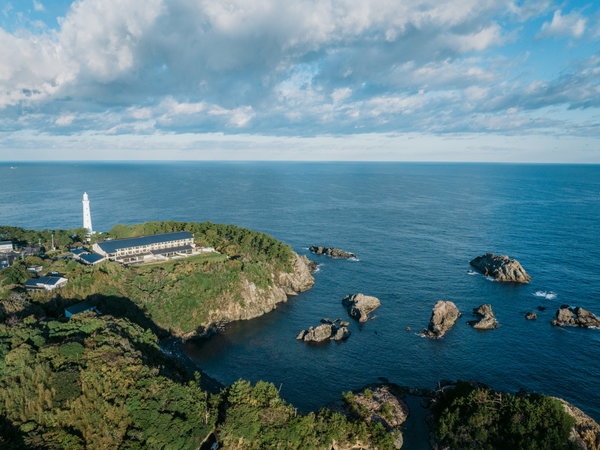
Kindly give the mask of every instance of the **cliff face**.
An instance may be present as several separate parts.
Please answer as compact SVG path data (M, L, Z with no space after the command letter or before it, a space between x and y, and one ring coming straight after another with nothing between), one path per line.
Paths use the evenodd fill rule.
M224 298L218 308L208 311L208 323L202 325L208 330L217 325L238 320L246 320L258 317L273 310L279 303L286 302L289 295L296 295L311 288L315 281L312 275L313 265L307 257L294 253L293 257L292 272L279 271L272 274L273 285L265 289L260 288L246 279L242 281L241 299Z

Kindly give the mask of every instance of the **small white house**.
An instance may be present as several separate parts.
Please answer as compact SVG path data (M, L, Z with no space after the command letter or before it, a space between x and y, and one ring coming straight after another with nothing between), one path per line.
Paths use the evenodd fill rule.
M8 253L12 252L14 248L13 245L12 241L0 241L0 253Z
M63 277L53 276L42 276L44 277L31 278L24 283L25 288L28 290L43 290L50 291L64 286L69 280Z

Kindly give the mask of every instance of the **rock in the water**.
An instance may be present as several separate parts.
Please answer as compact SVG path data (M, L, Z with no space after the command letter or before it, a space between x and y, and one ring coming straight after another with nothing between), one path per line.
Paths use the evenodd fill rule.
M323 342L329 340L334 340L338 341L347 339L350 335L350 330L345 326L340 326L330 323L324 323L316 327L311 327L306 330L302 330L296 337L297 340L301 340L305 342Z
M526 313L525 318L528 320L537 320L537 314L533 311L529 311L531 312Z
M545 306L537 306L538 311L544 311L548 308Z
M321 318L321 323L327 324L331 324L334 322L332 321L331 320L327 318L323 318L322 320Z
M333 335L331 336L331 340L333 340L338 341L347 339L350 335L350 331L347 327L343 326L338 328L337 328Z
M430 338L440 338L454 325L456 321L461 315L458 309L454 303L450 301L444 301L440 300L434 305L428 329L422 331L423 335Z
M473 310L474 314L481 317L479 321L469 321L468 324L475 328L484 330L498 328L498 323L495 317L495 315L490 304L484 304Z
M335 258L355 258L356 256L355 254L340 249L321 246L312 246L308 249L313 253L320 255L326 255Z
M296 337L297 340L303 340L307 333L307 330L303 330L299 332Z
M322 342L331 338L333 326L329 324L323 324L316 327L310 327L307 331L303 338L304 342Z
M369 314L381 305L380 299L372 296L367 296L359 293L357 294L345 296L342 300L343 305L348 309L350 316L356 319L360 322L365 322L370 318Z
M339 324L339 326L344 327L346 327L350 325L351 324L347 321L340 321Z
M556 313L556 317L551 323L556 326L576 326L588 328L592 327L596 328L600 328L600 318L596 317L593 313L580 307L571 308L564 304Z
M491 253L487 253L486 255L480 256L470 261L470 265L472 266L485 275L491 276L498 281L524 283L530 282L531 278L517 260L513 259L506 255L495 255Z

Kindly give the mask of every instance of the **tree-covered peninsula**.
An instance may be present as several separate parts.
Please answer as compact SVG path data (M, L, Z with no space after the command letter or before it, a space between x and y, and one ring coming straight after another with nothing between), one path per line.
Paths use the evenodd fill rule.
M83 300L92 300L102 312L126 316L142 324L152 322L157 333L166 332L179 337L189 337L203 332L214 325L235 320L253 318L271 310L280 302L286 301L287 297L310 288L314 281L310 273L309 260L299 256L287 245L266 234L231 225L182 222L152 222L136 225L116 225L108 233L94 235L93 240L116 239L179 231L193 232L197 245L215 248L219 253L209 253L158 263L134 266L125 266L108 260L94 266L86 266L69 258L68 247L79 244L83 239L79 229L53 232L24 230L12 227L0 227L0 239L12 239L22 245L35 245L40 242L48 250L52 234L61 238L56 251L47 251L44 259L32 255L17 261L13 266L0 272L1 298L8 299L31 274L26 270L29 265L42 265L44 273L57 272L69 279L67 285L59 290L26 294L35 304L56 316L65 307Z

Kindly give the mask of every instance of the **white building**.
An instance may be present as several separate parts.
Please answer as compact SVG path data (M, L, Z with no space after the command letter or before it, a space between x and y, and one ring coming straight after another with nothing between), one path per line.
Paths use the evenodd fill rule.
M8 253L12 252L14 248L13 245L12 241L0 241L0 253Z
M83 207L83 228L87 229L88 233L91 234L93 233L91 214L89 198L87 192L84 192L82 201Z
M170 257L185 256L194 253L195 246L193 233L185 232L175 232L132 238L106 241L94 244L93 247L94 252L111 260L126 263L134 263L156 261L164 260Z
M24 283L25 288L28 290L43 290L50 291L64 286L68 282L67 278L56 276L44 276L37 278L31 278Z

